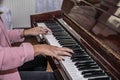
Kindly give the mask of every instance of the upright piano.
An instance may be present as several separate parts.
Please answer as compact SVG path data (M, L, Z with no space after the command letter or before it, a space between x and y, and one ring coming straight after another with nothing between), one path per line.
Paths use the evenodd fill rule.
M48 57L48 59L55 75L56 79L57 80L120 80L120 1L118 0L63 0L63 2L62 9L58 11L49 12L41 14L34 14L30 16L31 20L31 26L37 25L47 27L51 29L53 33L52 35L44 35L47 44L48 44L60 47L67 47L73 49L74 53L71 57L63 56L65 57L63 57L65 61L58 61L52 57Z

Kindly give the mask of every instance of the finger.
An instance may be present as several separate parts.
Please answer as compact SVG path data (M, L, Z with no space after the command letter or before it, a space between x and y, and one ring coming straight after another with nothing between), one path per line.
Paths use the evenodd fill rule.
M44 34L48 34L50 32L46 29L41 29L40 28L39 33Z
M69 57L73 56L68 52L60 51L59 50L58 55L65 56L71 56Z
M52 32L51 29L50 29L46 27L44 28L46 29L50 32Z
M38 29L36 33L39 34L46 34L47 32L47 31L43 29L39 29L39 31Z
M46 34L51 35L52 33L52 31L46 30Z
M60 50L72 53L73 53L75 52L71 49L64 47L65 48L60 48Z
M60 56L56 55L53 57L60 61L64 59Z
M62 61L62 57L59 56L59 54L58 56L56 52L52 52L50 56L54 57L55 58L60 61L61 59Z
M46 27L44 27L44 31L45 29L48 33L52 33L51 29L50 29Z
M46 30L41 30L41 33L44 34L48 33L48 31Z

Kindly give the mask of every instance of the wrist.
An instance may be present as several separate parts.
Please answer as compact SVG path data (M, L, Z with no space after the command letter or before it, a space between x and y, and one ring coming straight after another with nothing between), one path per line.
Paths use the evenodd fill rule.
M23 30L23 36L25 36L25 30Z
M25 37L25 30L23 30L23 31L20 36L21 36L21 38Z
M34 56L37 56L39 52L38 49L37 45L35 45L33 46L34 50Z
M24 37L29 35L29 33L26 29L25 31L24 29L23 34Z

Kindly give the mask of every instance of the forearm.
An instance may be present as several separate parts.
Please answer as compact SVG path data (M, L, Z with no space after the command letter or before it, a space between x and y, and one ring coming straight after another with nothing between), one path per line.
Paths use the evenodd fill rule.
M22 65L23 63L31 60L34 59L34 53L33 46L29 43L25 43L23 44L19 47L3 47L5 48L1 47L0 48L0 56L1 54L0 59L0 63L1 63L3 64L0 64L0 68L2 68L0 70L5 70L12 69L16 68Z
M22 42L24 40L24 36L23 38L22 35L24 31L24 29L15 29L13 30L8 30L8 36L11 42L11 43L18 42Z

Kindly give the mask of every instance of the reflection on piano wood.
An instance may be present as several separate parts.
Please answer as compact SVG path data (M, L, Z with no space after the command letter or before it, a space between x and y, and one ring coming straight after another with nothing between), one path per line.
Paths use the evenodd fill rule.
M61 61L59 62L54 59L50 57L48 57L49 61L54 72L55 72L56 80L119 80L120 78L120 39L119 32L114 25L110 26L108 25L108 21L109 17L113 16L118 18L120 17L113 13L115 13L118 7L116 6L119 1L115 0L117 1L111 0L114 2L112 3L108 0L103 0L101 3L101 0L95 0L92 2L90 2L94 0L86 0L81 1L77 0L77 1L68 0L64 0L63 2L62 11L58 11L50 12L42 14L31 15L31 26L36 21L38 26L43 26L48 27L52 30L53 34L54 35L44 35L45 39L48 44L60 47L67 47L72 49L76 53L70 57L64 56L65 61ZM114 11L110 10L114 8ZM108 4L106 6L106 3L110 3ZM105 6L100 6L103 5Z

